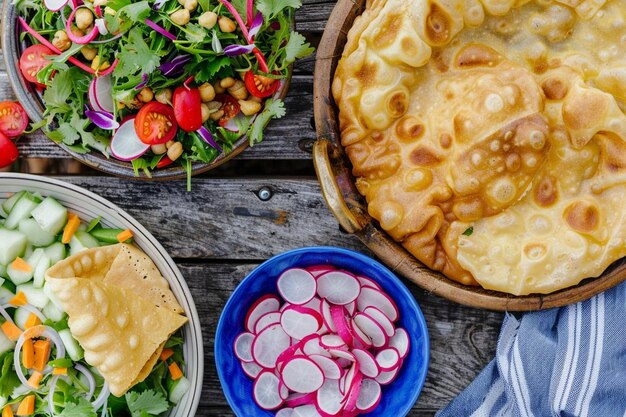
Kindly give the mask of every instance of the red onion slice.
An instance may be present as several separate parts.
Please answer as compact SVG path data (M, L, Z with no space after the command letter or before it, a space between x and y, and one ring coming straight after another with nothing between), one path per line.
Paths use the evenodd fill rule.
M223 151L222 149L215 141L212 134L210 132L207 128L203 126L198 130L195 132L206 142L212 147L216 149L218 152L222 153Z
M177 37L173 34L162 27L156 23L149 19L145 19L144 22L145 24L160 34L168 38L173 41L177 40Z

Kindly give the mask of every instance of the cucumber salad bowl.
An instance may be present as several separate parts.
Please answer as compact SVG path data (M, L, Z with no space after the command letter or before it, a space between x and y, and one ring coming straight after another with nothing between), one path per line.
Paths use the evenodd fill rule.
M21 174L0 173L0 333L0 409L3 417L16 415L82 417L110 416L147 417L155 416L184 417L195 415L200 398L203 370L203 346L198 315L190 293L177 267L154 237L126 213L109 202L81 188L56 180ZM144 381L136 384L119 398L109 394L108 386L96 368L86 362L82 347L74 338L68 327L68 317L48 287L45 272L52 265L86 249L118 243L131 241L149 257L168 283L172 292L186 313L189 322L169 338L158 362ZM67 231L74 216L81 224L69 235ZM27 360L26 344L35 352ZM175 377L172 366L179 372Z
M313 49L301 34L294 31L294 14L301 1L244 0L6 0L3 11L2 48L11 85L32 121L32 130L38 129L81 162L107 173L131 178L154 179L187 178L215 167L263 140L263 132L271 119L284 117L286 111L283 100L286 94L294 61L312 53Z

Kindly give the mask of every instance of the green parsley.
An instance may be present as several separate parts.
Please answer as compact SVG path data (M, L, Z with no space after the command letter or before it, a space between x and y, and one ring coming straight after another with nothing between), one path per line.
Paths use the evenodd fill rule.
M126 402L127 400L128 407L132 414L132 417L142 417L146 415L150 415L157 416L169 409L169 405L167 401L161 393L158 393L152 390L147 390L140 393L134 392L129 392L125 394Z
M467 228L462 234L466 236L470 236L472 235L474 230L473 227L474 226L471 226Z

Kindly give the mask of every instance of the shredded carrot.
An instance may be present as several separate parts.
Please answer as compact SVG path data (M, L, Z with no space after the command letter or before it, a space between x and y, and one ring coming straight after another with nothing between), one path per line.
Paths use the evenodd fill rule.
M41 321L38 316L33 313L30 313L25 323L25 329L27 329L34 326L42 324Z
M55 375L67 375L67 368L56 367L58 368L53 368L52 374Z
M24 341L22 349L22 363L25 368L29 369L33 368L34 364L34 347L32 339L28 339Z
M14 306L21 306L27 304L27 298L25 294L21 291L19 291L8 303Z
M166 348L164 349L163 349L160 355L160 359L163 361L165 361L171 357L174 353L174 352L172 349Z
M23 259L19 257L18 257L11 263L11 267L16 270L28 273L32 272L33 269L30 264Z
M13 341L17 341L22 333L22 330L13 323L8 321L7 321L0 326L3 332L9 339Z
M24 398L20 404L19 403L18 409L16 414L19 416L28 416L33 415L34 411L35 401L35 395L29 395L25 397Z
M49 359L51 346L49 340L42 340L44 339L35 341L33 345L34 351L34 361L33 368L38 371L42 373L46 366Z
M133 236L133 232L128 229L126 229L118 234L117 237L118 242L122 243L132 238Z
M62 243L68 244L80 225L80 220L78 216L74 213L70 213L68 221L64 229L62 237Z
M36 371L28 378L28 383L31 387L35 389L39 389L41 381L42 380L44 375L41 373L37 371Z
M171 375L171 380L176 380L180 379L183 375L183 373L180 368L176 362L172 362L168 367Z
M3 408L2 413L2 417L14 417L14 415L10 405L7 405Z

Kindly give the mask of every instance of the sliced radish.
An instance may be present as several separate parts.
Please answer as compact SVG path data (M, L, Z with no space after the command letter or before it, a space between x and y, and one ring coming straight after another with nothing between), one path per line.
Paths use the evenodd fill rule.
M399 373L400 367L397 367L397 368L391 371L385 372L381 372L379 376L375 378L376 382L377 382L381 385L387 385L393 382Z
M366 377L371 378L375 378L379 375L381 371L379 366L374 356L368 351L364 349L360 349L356 348L352 352L360 366L360 370Z
M349 351L344 350L340 349L334 349L330 348L329 352L334 358L338 358L347 360L351 362L355 362L356 360L355 356Z
M321 315L317 311L310 308L294 305L284 310L281 315L280 323L286 333L290 336L298 340L315 333L321 328L323 323Z
M252 354L255 361L261 366L268 369L271 369L275 367L278 358L283 351L291 346L291 339L278 323L265 329L255 337L252 346Z
M130 161L136 159L146 153L150 146L141 141L135 130L134 123L134 116L124 122L116 131L110 143L111 153L116 159L123 161Z
M115 108L114 105L111 75L105 75L103 76L95 77L90 84L88 94L89 103L94 110L103 112L114 113Z
M316 280L313 275L304 269L298 268L292 268L283 272L278 279L277 284L278 290L283 298L291 304L300 305L307 303L315 296L317 288Z
M241 365L244 372L247 376L253 379L255 379L263 370L263 368L255 362L248 363L242 362L241 361Z
M372 347L372 342L371 338L367 335L356 325L355 325L353 320L351 320L349 326L353 337L355 341L355 347L368 348Z
M398 351L394 348L386 348L378 352L376 356L376 361L380 368L384 372L388 372L393 370L399 367L401 359Z
M293 413L293 408L292 408L286 407L288 408L283 408L276 413L275 417L292 417Z
M243 362L253 362L254 360L252 356L252 344L256 335L246 332L241 334L235 339L234 346L235 354L238 359Z
M281 315L280 312L274 311L275 312L270 312L263 315L258 319L254 327L254 333L257 334L267 327L273 324L280 323L280 319Z
M307 307L315 310L321 314L321 304L322 300L319 297L315 296L308 302L302 305L303 307Z
M337 335L325 335L320 337L320 345L323 347L328 349L333 348L339 348L346 347L346 345L342 338Z
M351 367L354 361L349 359L343 358L335 358L335 360L340 367L345 370L346 369Z
M318 412L315 406L316 405L305 405L298 407L294 408L293 412L292 417L322 417Z
M361 289L360 283L354 276L343 271L332 271L321 275L317 279L317 290L318 294L321 298L326 299L331 303L337 305L346 305L357 299L359 296Z
M348 373L349 372L345 372L339 380L338 383L339 392L343 395L345 396L346 392L346 380Z
M347 379L346 382L346 399L345 404L343 410L350 412L356 409L356 403L357 403L361 388L363 379L363 374L358 371L356 371L352 380L349 384Z
M337 380L342 376L343 372L341 367L334 360L322 355L315 354L307 356L319 366L323 373L326 379Z
M359 281L362 287L365 286L369 287L382 291L382 289L380 285L372 279L368 277L362 276L356 276Z
M285 404L289 407L296 407L304 405L310 405L315 403L316 395L313 391L313 393L304 394L298 393L290 394L287 399Z
M388 341L388 337L381 325L368 315L364 313L357 313L353 319L353 326L357 326L361 330L372 340L372 345L377 348L382 347L386 345Z
M389 346L397 349L400 355L401 359L405 359L408 354L410 346L410 339L405 329L401 328L397 328L394 335L390 339L388 344Z
M342 412L343 406L344 395L341 394L339 390L339 384L338 380L327 379L317 393L316 403L318 411L324 416L327 417L337 416Z
M43 4L44 3L45 7L51 11L55 12L60 10L68 4L69 0L44 0Z
M289 396L289 390L281 380L278 387L280 397L285 401Z
M245 319L244 319L246 330L251 333L254 332L256 322L264 315L271 312L275 312L279 310L280 306L280 300L274 295L266 295L255 302L251 308L249 309Z
M280 381L276 375L269 371L264 371L259 374L255 381L253 389L253 396L256 403L262 408L266 410L274 410L280 407L285 401L279 396L279 385Z
M302 349L304 354L308 356L317 355L325 356L326 357L331 358L330 352L320 345L320 337L315 338L317 339L312 339L308 341L304 344Z
M381 310L376 307L371 306L364 309L364 313L369 315L373 319L381 326L387 335L390 339L395 333L395 328L393 323Z
M356 305L356 301L352 301L354 302L349 303L344 306L346 309L349 315L352 316L356 313L357 306Z
M374 306L380 310L394 323L399 317L399 312L395 303L388 295L381 291L368 287L363 287L360 294L357 299L357 307L359 311L363 311L368 307Z
M336 329L332 320L331 307L330 303L325 299L322 299L321 306L321 311L324 322L324 324L331 332L336 333Z
M379 404L382 398L382 393L380 384L375 381L375 380L364 378L362 382L359 396L357 400L356 407L358 410L364 413L368 413L374 410Z
M341 338L347 345L351 346L353 342L353 337L349 327L346 315L347 312L343 306L335 306L330 307L330 312L332 321L337 333Z
M310 359L305 356L296 356L284 364L281 371L282 380L289 389L298 393L311 393L316 391L321 387L324 382L324 374L318 365Z
M313 266L307 267L305 269L312 274L316 278L321 275L327 272L329 272L334 270L336 269L332 266L328 265L317 265Z

